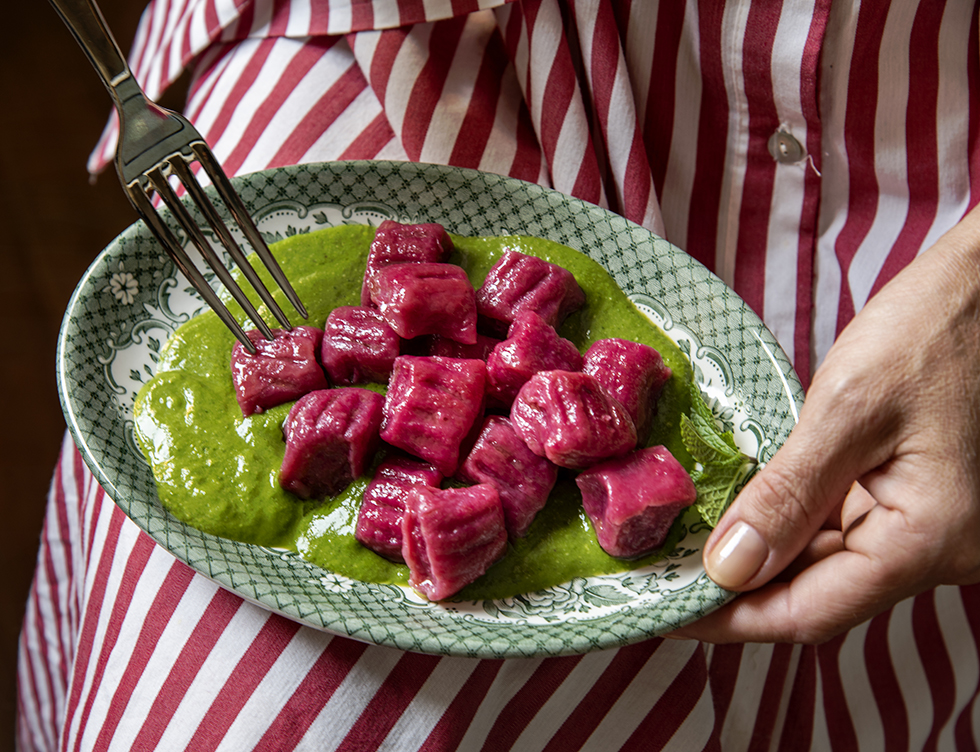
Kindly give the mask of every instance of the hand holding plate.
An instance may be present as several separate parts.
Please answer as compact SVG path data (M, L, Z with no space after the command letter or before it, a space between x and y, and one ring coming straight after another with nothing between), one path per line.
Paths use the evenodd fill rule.
M753 641L821 642L872 617L905 598L941 584L966 584L980 581L980 309L980 212L974 211L884 287L841 334L815 376L797 427L777 454L738 497L708 541L704 557L706 572L721 586L748 594L674 635L716 642Z

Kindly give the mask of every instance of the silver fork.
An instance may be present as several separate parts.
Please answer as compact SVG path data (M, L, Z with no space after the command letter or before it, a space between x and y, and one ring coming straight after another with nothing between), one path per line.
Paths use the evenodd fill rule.
M191 242L264 337L274 339L270 329L230 273L168 181L169 176L175 176L204 217L217 238L279 323L288 330L290 322L257 274L191 170L191 165L197 161L210 179L227 209L255 252L298 313L306 320L308 313L264 241L247 210L201 135L186 118L150 101L139 86L94 0L49 0L99 73L113 100L119 117L120 135L114 165L132 205L190 283L251 353L255 346L197 268L152 204L154 194L160 197Z

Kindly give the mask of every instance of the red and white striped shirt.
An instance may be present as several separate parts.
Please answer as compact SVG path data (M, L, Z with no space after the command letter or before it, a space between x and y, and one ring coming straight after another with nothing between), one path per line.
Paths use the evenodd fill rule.
M841 1L493 0L154 0L146 11L131 57L137 76L156 97L188 67L194 71L187 111L231 174L304 161L383 158L448 163L535 181L612 209L664 235L718 273L765 319L806 379L841 329L881 285L963 216L980 196L978 4L937 0ZM362 644L304 627L249 604L188 569L138 530L104 494L67 441L54 479L35 583L21 641L19 738L23 749L474 749L500 750L635 749L976 749L980 719L980 587L943 587L911 599L823 646L755 645L713 646L659 639L579 657L496 661L425 656ZM111 157L115 131L111 124L91 160L96 171Z

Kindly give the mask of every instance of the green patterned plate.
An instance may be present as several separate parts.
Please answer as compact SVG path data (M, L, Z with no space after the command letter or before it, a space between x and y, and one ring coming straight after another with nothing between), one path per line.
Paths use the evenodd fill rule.
M700 552L708 532L691 519L684 538L671 556L647 569L581 580L504 601L431 605L407 588L362 583L319 569L288 553L209 536L177 521L161 507L149 468L131 435L134 395L153 372L160 346L175 328L205 307L139 222L115 239L88 270L69 304L58 343L58 379L63 408L74 439L105 490L138 526L181 561L245 598L310 626L372 643L427 653L498 658L574 654L623 645L675 629L722 605L733 596L711 583L702 569ZM439 166L389 162L344 162L286 167L245 176L234 181L269 241L314 228L352 222L376 224L387 217L406 222L438 222L459 235L523 234L546 238L580 250L603 264L629 296L691 356L698 381L716 415L734 431L742 450L765 462L789 434L802 403L802 389L785 355L762 323L731 290L694 260L664 240L606 210L539 186L495 175Z

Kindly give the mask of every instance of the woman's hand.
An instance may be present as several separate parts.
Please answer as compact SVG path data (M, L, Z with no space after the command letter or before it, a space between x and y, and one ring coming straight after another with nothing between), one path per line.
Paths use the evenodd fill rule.
M707 542L704 561L709 576L724 587L745 593L723 608L672 635L714 642L821 642L864 621L905 598L940 584L966 584L980 581L980 211L975 210L878 292L842 333L813 379L798 425L768 465L743 490Z

